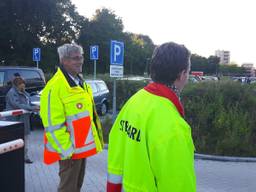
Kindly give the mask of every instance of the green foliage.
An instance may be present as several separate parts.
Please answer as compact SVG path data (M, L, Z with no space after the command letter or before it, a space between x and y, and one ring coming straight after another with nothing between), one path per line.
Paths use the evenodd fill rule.
M246 69L242 67L238 67L237 65L220 65L220 72L222 75L231 76L247 76L247 72L248 73Z
M54 67L49 67L49 63L53 63L56 64L57 60L57 56L56 47L62 43L69 42L77 37L82 22L83 24L87 21L76 12L74 6L70 0L40 0L36 1L32 0L1 0L0 5L0 31L1 29L0 38L1 42L0 47L0 57L1 65L35 66L35 64L32 60L32 47L42 47L42 62L40 66L47 71L54 70Z
M196 54L192 54L191 57L191 71L202 71L206 74L218 74L219 68L219 58L215 56L210 56L207 58L200 56Z
M97 62L97 69L98 73L104 73L109 72L110 57L110 40L123 40L123 25L122 20L111 11L105 8L101 10L97 10L93 18L87 25L83 25L78 41L84 47L85 53L85 61L88 65L84 65L86 73L93 73L93 61L90 60L89 55L90 50L89 49L90 45L99 45L99 59Z
M130 74L143 75L143 74L148 72L149 62L155 46L151 39L147 36L138 34L129 33L125 33L125 46L126 44L125 61L126 61L124 66L125 70L124 69L125 74Z
M256 134L256 121L255 117L256 113L255 109L256 107L256 93L253 86L243 85L230 81L224 81L226 82L213 83L209 82L205 83L193 84L188 85L183 92L182 96L184 104L185 104L186 118L192 128L194 140L196 146L197 152L202 153L223 155L246 156L256 156L255 148L256 146L255 138Z
M125 42L124 74L142 75L147 72L150 59L155 46L149 36L145 35L132 33L123 31L124 28L122 19L109 9L104 8L96 10L95 14L90 20L78 14L74 5L68 0L1 0L0 3L0 42L0 65L37 66L32 60L32 48L37 47L41 48L42 58L39 66L46 72L54 72L58 62L57 47L65 43L69 43L74 41L83 46L85 53L85 61L84 70L88 74L93 74L93 62L89 60L89 46L95 44L99 45L99 57L97 71L99 73L104 73L109 72L110 56L110 40L117 40ZM215 73L217 69L216 58L210 57L207 59L196 55L192 55L192 70L202 70L208 73Z
M146 86L148 84L148 80L143 80L139 81L135 80L128 80L122 79L124 80L118 79L116 81L116 88L117 92L116 97L116 105L118 110L120 110L127 100L135 93L139 90ZM99 79L100 79L104 80L108 87L110 92L110 106L112 109L113 90L113 78L110 78L108 73L104 75L100 75L96 77Z
M122 20L112 11L104 8L100 10L97 10L96 13L90 22L82 27L80 35L78 41L83 45L85 52L87 52L85 60L88 65L85 66L85 70L88 73L93 73L93 62L89 58L89 46L94 44L99 45L99 57L97 71L100 73L104 73L109 72L110 58L110 40L116 40L123 41L125 45L124 71L125 74L143 74L147 68L148 60L151 56L155 46L152 41L148 36L130 33L124 33L123 30L124 26Z

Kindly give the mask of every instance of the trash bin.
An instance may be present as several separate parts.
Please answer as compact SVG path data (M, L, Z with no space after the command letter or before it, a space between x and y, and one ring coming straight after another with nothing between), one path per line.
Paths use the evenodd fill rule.
M0 191L7 192L24 192L25 190L25 185L24 162L24 147L23 147L16 149L12 148L14 147L9 147L13 150L11 151L0 154ZM24 124L19 122L0 121L0 145L5 145L5 143L19 139L23 139L17 141L24 141Z

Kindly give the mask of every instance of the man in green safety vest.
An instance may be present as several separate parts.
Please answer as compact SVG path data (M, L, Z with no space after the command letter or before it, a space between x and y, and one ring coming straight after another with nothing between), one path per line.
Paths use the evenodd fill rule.
M108 161L108 169L107 192L196 192L196 182L194 166L194 146L191 134L191 128L184 119L184 110L179 98L180 93L187 82L189 76L190 66L190 52L185 46L174 43L165 43L155 49L151 61L150 71L153 82L148 85L139 91L129 99L120 112L111 130L109 138Z

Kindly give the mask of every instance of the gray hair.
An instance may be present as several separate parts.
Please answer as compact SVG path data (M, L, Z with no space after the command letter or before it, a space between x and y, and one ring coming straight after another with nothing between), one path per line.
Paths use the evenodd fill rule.
M62 61L62 59L68 58L74 53L79 53L83 54L84 53L83 48L79 45L75 43L70 43L72 44L65 44L59 47L58 46L57 52L58 50L59 60Z

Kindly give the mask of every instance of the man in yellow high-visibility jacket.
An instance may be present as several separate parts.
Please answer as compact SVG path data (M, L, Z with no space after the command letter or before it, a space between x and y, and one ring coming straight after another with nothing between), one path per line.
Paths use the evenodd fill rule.
M150 70L153 83L151 83L131 97L120 112L111 130L109 138L108 161L108 175L107 192L196 192L196 181L194 167L194 147L190 127L184 119L184 111L179 99L179 94L188 80L190 68L190 53L184 46L173 43L166 43L155 49L152 57Z
M96 111L91 88L83 80L78 74L82 72L83 56L83 51L82 47L74 43L70 44L65 44L58 48L58 52L60 61L60 66L55 74L47 84L42 93L40 103L40 113L45 129L45 134L44 141L45 145L44 156L44 163L49 164L59 161L59 169L60 183L58 189L59 192L79 192L82 186L85 172L85 158L93 155L101 151L103 147L103 141L101 125Z

